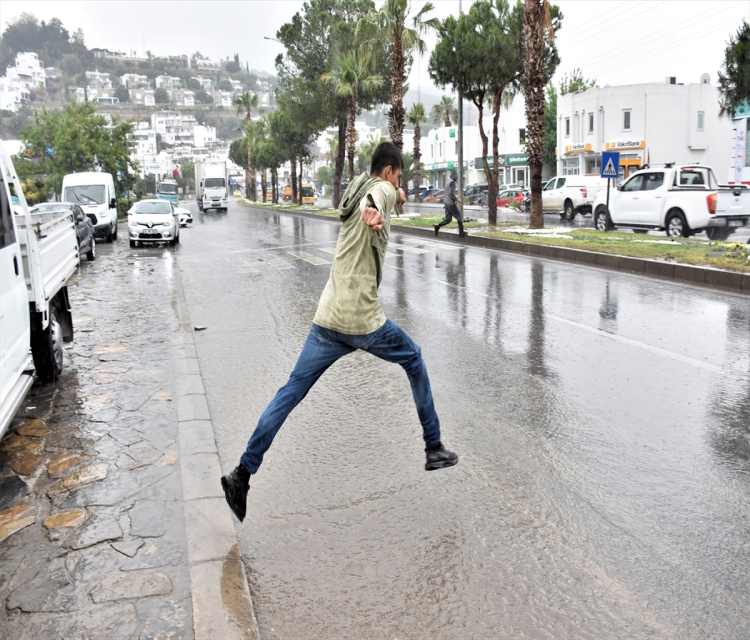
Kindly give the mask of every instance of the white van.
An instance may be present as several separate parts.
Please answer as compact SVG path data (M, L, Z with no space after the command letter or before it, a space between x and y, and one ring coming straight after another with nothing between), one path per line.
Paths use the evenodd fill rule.
M589 215L592 211L592 206L595 199L600 190L605 189L607 180L598 176L569 175L553 178L542 188L543 211L548 213L559 212L563 218L572 221L577 213Z
M108 243L117 239L117 204L113 178L111 174L104 172L84 172L82 173L75 173L64 176L62 186L62 201L78 203L94 225L96 238L105 238Z

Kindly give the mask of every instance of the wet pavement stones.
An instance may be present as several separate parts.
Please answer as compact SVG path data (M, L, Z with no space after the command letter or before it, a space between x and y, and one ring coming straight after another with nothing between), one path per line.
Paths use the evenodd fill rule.
M65 346L66 369L55 385L34 386L0 446L0 627L3 640L51 637L99 638L257 638L257 627L232 520L224 504L218 481L219 466L213 431L179 279L175 275L175 256L169 251L131 252L120 242L101 249L96 262L84 263L69 288L76 332L75 342Z

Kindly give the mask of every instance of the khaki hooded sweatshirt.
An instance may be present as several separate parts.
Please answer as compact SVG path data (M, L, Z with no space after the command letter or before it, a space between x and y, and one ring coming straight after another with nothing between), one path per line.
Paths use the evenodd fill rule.
M377 291L382 278L383 267L390 231L390 216L396 205L397 193L391 184L379 178L371 178L365 173L354 180L346 190L339 208L339 216L342 222L330 275L320 299L314 323L325 328L351 335L364 335L376 331L385 324L386 318L381 308ZM361 215L366 205L376 207L383 219L383 230L374 233L362 220Z

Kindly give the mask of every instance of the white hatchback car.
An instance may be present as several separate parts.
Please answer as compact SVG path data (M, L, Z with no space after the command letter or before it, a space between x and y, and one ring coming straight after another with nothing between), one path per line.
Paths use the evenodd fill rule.
M189 209L175 205L173 205L175 213L178 217L180 226L182 227L188 224L193 222L192 214Z
M134 205L128 213L128 226L130 246L135 248L138 244L166 242L173 246L179 242L179 229L178 218L171 203L163 200L142 200Z

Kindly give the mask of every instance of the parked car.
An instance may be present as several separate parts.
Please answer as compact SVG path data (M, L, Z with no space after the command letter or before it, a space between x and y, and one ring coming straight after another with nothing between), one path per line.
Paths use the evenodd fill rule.
M711 167L698 165L677 165L669 163L662 166L653 166L638 171L615 189L610 191L609 204L610 220L613 226L631 228L637 233L645 233L649 230L665 230L670 237L687 237L709 228L716 213L718 183ZM594 203L595 228L604 231L606 227L606 189L600 191Z
M428 198L437 192L443 190L432 188L434 189L430 189L423 191L420 192L420 201L423 202L428 201Z
M77 238L79 257L85 253L88 261L93 261L96 257L96 250L95 229L91 220L77 204L65 202L56 202L52 203L44 203L36 205L30 209L30 214L41 213L57 213L72 212Z
M709 220L709 227L705 230L710 240L726 240L737 228L748 225L750 221L750 187L740 184L721 186L717 192L717 199L715 208L716 214Z
M488 189L488 184L485 182L481 183L477 183L469 185L464 188L464 202L471 203L478 198L480 198L487 193Z
M437 190L433 190L428 196L423 199L424 202L435 203L443 203L445 193L444 189L439 189Z
M315 204L316 198L315 189L311 186L301 186L301 200L302 204Z
M542 193L543 211L549 213L560 213L561 217L569 221L573 220L577 213L584 214L592 213L594 201L601 190L606 191L606 179L596 176L569 175L553 178L544 185Z
M522 190L513 189L511 190L506 190L499 193L496 201L498 206L505 207L509 207L511 202L516 202L519 206L523 203L524 196Z
M179 231L178 216L175 212L172 204L167 201L147 200L137 202L128 217L128 225L130 246L135 248L138 244L166 242L173 246L179 242Z
M192 214L189 209L182 207L173 204L174 213L177 215L179 223L181 227L193 222Z
M233 191L233 197L238 198L242 197L241 191L237 189Z
M94 224L96 236L110 242L117 239L117 204L113 179L111 173L90 171L86 172L69 174L63 177L62 190L62 201L77 203Z

